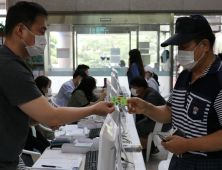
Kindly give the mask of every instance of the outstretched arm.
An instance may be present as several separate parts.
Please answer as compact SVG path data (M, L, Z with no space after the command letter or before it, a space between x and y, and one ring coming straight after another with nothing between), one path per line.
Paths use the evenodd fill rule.
M77 121L81 119L90 115L94 114L102 116L106 116L108 113L112 113L114 110L113 102L99 102L99 103L89 107L80 108L66 107L55 108L51 106L44 96L42 96L36 99L20 105L18 105L19 108L33 119L40 123L46 124L48 126L52 126L65 124Z
M172 114L171 107L167 106L168 105L160 106L155 106L150 103L147 102L139 98L136 97L128 99L128 103L129 113L143 114L155 121L161 123L170 123L172 120Z

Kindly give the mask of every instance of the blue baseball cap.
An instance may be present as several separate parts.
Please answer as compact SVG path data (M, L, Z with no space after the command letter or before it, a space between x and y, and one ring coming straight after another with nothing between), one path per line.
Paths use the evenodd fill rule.
M176 20L176 30L174 35L169 38L161 44L161 47L165 47L169 45L181 45L185 43L190 41L203 33L212 33L213 35L213 32L206 18L201 15L197 14L193 14L189 16L191 17L181 17Z

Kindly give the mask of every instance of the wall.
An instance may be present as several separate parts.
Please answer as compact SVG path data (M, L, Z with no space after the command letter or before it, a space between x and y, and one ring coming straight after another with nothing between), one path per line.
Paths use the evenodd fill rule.
M50 12L53 13L72 13L95 12L110 12L112 13L119 12L171 12L221 12L222 6L222 0L165 0L28 0L26 1L36 2L40 4ZM19 1L20 0L7 0L6 4L7 8Z

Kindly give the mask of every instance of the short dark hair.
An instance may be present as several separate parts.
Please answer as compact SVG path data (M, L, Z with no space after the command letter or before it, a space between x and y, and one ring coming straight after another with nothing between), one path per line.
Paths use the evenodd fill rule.
M11 35L13 31L14 28L20 23L24 24L28 29L31 29L31 26L35 23L36 19L37 16L42 15L47 19L48 15L47 11L40 5L34 2L30 2L20 1L22 2L18 2L14 5L10 7L7 13L6 20L6 35Z
M203 33L198 36L194 38L195 43L198 44L204 39L207 39L209 41L210 45L210 46L212 49L215 42L215 35L212 33Z
M125 67L125 61L124 60L120 60L120 65L119 63L120 67Z
M76 70L73 75L73 79L74 79L78 76L81 76L82 78L86 76L87 76L85 72L80 70Z
M131 87L133 84L133 86L142 87L145 89L149 87L148 86L147 82L144 77L140 76L136 76L138 77L134 77L130 82Z
M85 71L88 69L89 69L91 68L87 65L81 64L79 65L78 65L76 70L80 70Z
M48 78L44 76L39 76L35 79L36 85L43 95L44 95L46 94L42 91L42 87L45 87L46 88L51 80Z
M87 76L83 78L81 82L78 86L77 89L76 87L72 93L72 95L78 90L82 90L85 94L88 101L89 103L92 99L93 95L93 91L96 85L96 81L93 77L89 76Z

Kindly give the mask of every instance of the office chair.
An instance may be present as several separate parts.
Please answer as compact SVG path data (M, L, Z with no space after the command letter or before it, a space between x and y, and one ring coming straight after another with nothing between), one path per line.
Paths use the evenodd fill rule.
M22 154L26 154L31 155L31 157L34 163L38 160L41 155L40 153L27 150L23 149L22 152Z
M44 130L49 132L53 132L54 134L54 131L49 128L46 127L40 124L39 123L39 127Z
M154 135L157 135L157 133L161 132L163 124L164 123L158 123L156 122L153 132L151 132L148 136L147 147L146 162L149 162L150 153L151 149L151 145L153 140Z
M167 102L168 98L169 100L170 94L167 95L163 97Z
M154 135L158 135L156 134L160 132L162 133L160 134L164 134L169 135L172 130L172 127L168 132L161 132L162 129L163 124L162 123L158 123L156 122L154 129L154 130L153 132L149 134L148 139L147 145L147 149L146 162L149 162L149 158L151 149L151 146ZM167 95L163 97L166 101L169 97L170 95L170 94Z
M173 153L169 152L168 155L167 160L164 160L160 162L158 166L158 170L168 170L171 159L173 155Z
M51 99L51 105L56 108L61 106L57 105L55 101L57 100L55 99L57 98L53 97Z
M53 131L53 130L49 128L44 126L45 125L39 124L39 126L42 130L44 134L44 135L49 142L55 138L55 131Z
M147 144L147 151L146 158L146 162L149 162L150 153L151 149L151 145L153 140L154 135L158 135L156 134L159 133L163 134L167 136L168 135L170 135L171 130L172 132L172 128L167 132L161 132L163 124L164 123L158 123L156 122L153 132L149 134Z
M161 94L163 92L164 88L164 86L159 86L159 93Z

